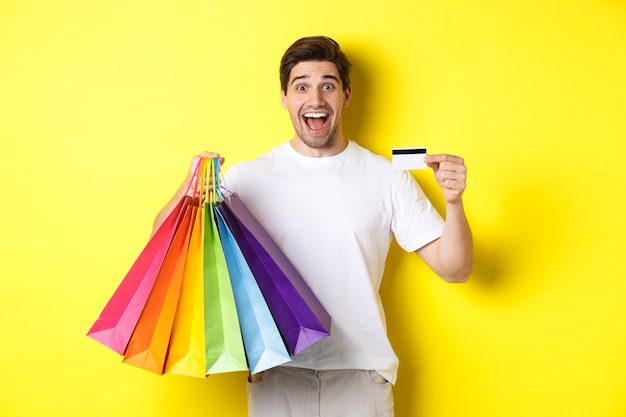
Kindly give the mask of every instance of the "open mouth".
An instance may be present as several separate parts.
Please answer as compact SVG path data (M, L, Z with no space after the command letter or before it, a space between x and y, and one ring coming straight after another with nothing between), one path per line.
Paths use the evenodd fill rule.
M327 120L329 115L325 112L308 112L303 115L303 119L306 124L310 130L314 132L318 132L323 131Z

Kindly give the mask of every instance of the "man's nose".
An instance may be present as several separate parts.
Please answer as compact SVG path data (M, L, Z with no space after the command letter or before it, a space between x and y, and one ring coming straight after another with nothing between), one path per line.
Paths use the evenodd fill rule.
M311 89L310 92L309 100L309 104L314 107L318 107L324 103L324 101L322 93L319 89Z

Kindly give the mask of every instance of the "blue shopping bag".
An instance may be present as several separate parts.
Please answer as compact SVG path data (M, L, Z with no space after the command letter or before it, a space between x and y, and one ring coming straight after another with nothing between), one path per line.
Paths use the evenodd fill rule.
M291 359L281 335L258 285L225 219L222 206L217 204L215 211L221 241L230 277L235 300L247 359L251 374L255 374L290 361Z

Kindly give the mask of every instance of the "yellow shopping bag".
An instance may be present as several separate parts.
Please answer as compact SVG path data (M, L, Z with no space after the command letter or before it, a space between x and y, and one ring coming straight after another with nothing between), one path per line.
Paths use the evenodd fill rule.
M205 341L204 328L204 301L202 232L203 234L203 218L201 209L197 204L192 207L192 226L186 261L184 269L180 298L172 330L169 352L165 368L165 373L200 377L204 378L206 373Z

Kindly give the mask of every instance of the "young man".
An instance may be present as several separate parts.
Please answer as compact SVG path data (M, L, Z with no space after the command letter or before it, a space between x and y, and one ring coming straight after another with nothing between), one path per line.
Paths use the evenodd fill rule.
M255 160L232 166L225 175L225 184L240 197L268 231L302 275L332 317L331 335L296 356L292 362L252 377L248 387L250 417L322 416L327 417L377 417L393 415L392 385L396 379L398 360L387 338L384 315L378 292L392 235L403 249L417 253L443 279L450 282L466 282L472 267L472 242L470 229L464 213L462 198L466 185L466 168L461 158L445 154L425 156L425 161L432 168L446 203L446 222L441 218L408 172L392 170L390 161L363 148L342 135L342 110L350 104L352 90L349 77L350 64L336 42L326 36L299 39L284 53L280 69L282 105L289 113L295 132L295 137ZM155 228L185 191L191 178L190 174L172 201L156 218ZM204 152L201 157L220 157L219 154Z

